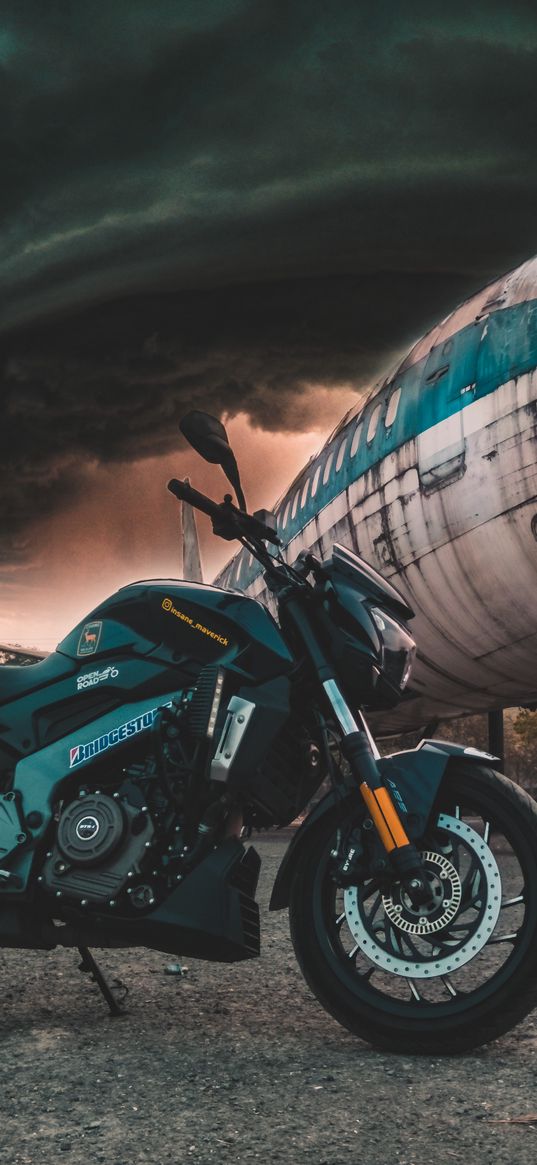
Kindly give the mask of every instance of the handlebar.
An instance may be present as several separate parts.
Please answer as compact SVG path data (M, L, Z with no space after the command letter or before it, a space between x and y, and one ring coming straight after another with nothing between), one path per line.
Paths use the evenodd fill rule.
M177 499L185 501L206 514L212 519L214 532L228 540L238 539L245 537L264 540L278 546L281 540L277 534L257 518L239 509L232 503L231 498L227 497L223 503L216 503L205 495L194 489L186 482L173 479L168 482L168 489Z
M185 482L175 479L171 479L168 483L167 489L178 499L185 501L205 513L212 518L216 518L219 516L220 506Z

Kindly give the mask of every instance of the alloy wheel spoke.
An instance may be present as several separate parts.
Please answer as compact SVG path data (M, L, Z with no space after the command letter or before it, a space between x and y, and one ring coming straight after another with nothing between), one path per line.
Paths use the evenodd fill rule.
M382 896L379 890L376 900L374 900L368 913L368 919L370 923L372 923L380 908L382 904Z
M428 957L432 959L434 958L451 956L455 950L459 948L465 940L463 936L450 937L450 932L446 931L445 935L439 940L437 934L430 936L420 936L426 941L431 943L431 949Z
M478 911L482 908L483 898L483 870L479 862L473 860L461 880L461 899L458 911L458 916L470 909Z
M459 873L461 856L461 846L459 842L459 838L453 835L451 853L449 860L458 873Z
M501 905L501 909L509 908L515 905L521 904L525 902L525 898L523 892L521 894L510 899L502 901Z
M414 961L419 961L423 958L423 954L414 943L408 933L397 931L391 927L392 936L392 951L396 954L400 954L406 959L411 959Z
M417 988L413 979L409 978L407 981L412 995L417 1002L423 1002L422 997L419 992Z
M452 997L456 997L459 993L456 989L447 975L443 975L445 976L441 976L443 982L445 986L449 993Z
M472 921L463 921L455 922L446 930L445 934L448 939L451 934L456 934L457 938L452 940L450 945L453 945L454 940L458 944L462 942L464 933L470 933L474 928L475 923L473 919Z
M374 893L379 892L378 884L376 879L372 879L372 880L365 884L363 889L362 898L362 902L366 902Z
M514 942L518 939L519 931L508 934L500 935L494 935L489 938L486 945L497 944L507 942Z

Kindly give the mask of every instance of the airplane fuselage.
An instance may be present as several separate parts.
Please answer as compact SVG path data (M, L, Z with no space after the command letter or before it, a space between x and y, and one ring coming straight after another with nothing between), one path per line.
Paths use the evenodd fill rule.
M412 629L419 646L410 697L376 727L398 732L418 727L435 718L537 701L537 260L533 260L477 294L418 342L398 367L342 422L317 456L300 472L275 509L287 559L292 561L305 546L322 557L330 554L331 543L338 541L355 550L402 590L417 614ZM244 550L221 573L216 581L267 600L261 570Z

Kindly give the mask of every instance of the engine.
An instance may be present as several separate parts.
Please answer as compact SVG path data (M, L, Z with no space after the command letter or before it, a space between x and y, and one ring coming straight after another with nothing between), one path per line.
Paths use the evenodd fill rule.
M222 697L225 678L220 668L206 667L198 679L196 689L186 694L178 706L163 708L153 726L146 755L136 754L121 772L103 765L99 769L99 786L77 787L74 798L57 806L56 833L38 878L42 891L58 900L58 908L118 909L118 913L149 909L166 897L174 885L185 877L221 837L229 836L244 823L247 828L264 828L288 823L302 809L322 781L319 747L300 717L288 717L276 733L261 764L256 764L257 737L252 739L239 768L230 781L211 776L215 742L229 741L230 703ZM260 725L271 724L272 706L261 707Z
M154 838L154 824L146 806L138 807L129 800L127 795L97 792L84 795L67 805L60 814L54 847L47 856L40 879L43 888L68 901L83 905L115 905L119 895L132 882L137 899L131 905L152 905L152 888L150 883L140 885L140 877L143 873Z
M42 889L59 900L58 905L91 908L149 909L164 896L199 850L196 828L207 801L215 798L206 784L197 777L199 744L185 713L191 702L186 700L172 709L164 708L154 726L147 754L118 773L112 769L101 768L101 789L79 787L76 798L59 806L55 840L47 854L38 880ZM196 791L196 803L186 836L184 830L187 790L192 783Z

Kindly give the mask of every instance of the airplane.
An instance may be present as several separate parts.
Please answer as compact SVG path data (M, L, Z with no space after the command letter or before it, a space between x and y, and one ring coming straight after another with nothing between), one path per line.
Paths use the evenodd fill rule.
M415 343L403 360L344 416L320 451L302 469L274 507L278 530L291 563L305 547L324 558L336 541L356 552L399 588L416 613L411 629L419 648L409 691L396 710L370 717L377 735L408 732L465 714L488 711L491 742L501 748L501 709L516 705L534 706L537 698L537 262L535 257L478 292ZM260 567L243 548L216 577L214 584L238 589L271 605Z
M533 601L537 576L537 261L535 257L472 296L415 344L403 360L344 416L326 443L297 476L275 506L278 530L289 562L306 546L323 558L336 540L362 556L400 589L416 612L413 628L419 651L409 691L397 709L371 718L377 735L406 732L473 712L489 712L489 724L501 750L498 711L512 705L537 705L537 605ZM239 589L271 605L259 566L244 549L215 578L216 585ZM184 573L201 578L195 529L184 509Z
M195 512L189 504L181 502L181 533L182 555L182 577L186 580L192 582L203 582L203 575L196 521ZM186 484L191 484L188 477L184 479Z
M48 655L48 652L40 650L36 648L27 648L18 644L0 643L0 666L7 663L18 665L29 665L42 660Z

